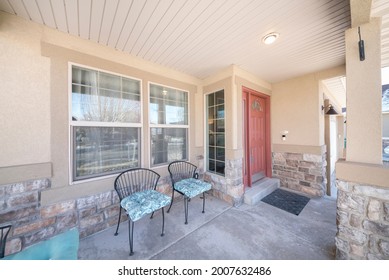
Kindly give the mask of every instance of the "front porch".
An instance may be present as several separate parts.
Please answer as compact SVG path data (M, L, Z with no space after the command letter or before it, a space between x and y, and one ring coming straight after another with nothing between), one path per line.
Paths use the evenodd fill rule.
M121 223L118 236L114 236L116 225L80 240L79 253L79 259L84 260L180 260L261 260L335 260L336 208L336 200L330 197L312 198L298 216L276 208L263 202L253 206L245 204L235 207L213 196L208 195L205 215L201 213L202 201L197 197L190 202L189 223L184 225L183 200L174 204L169 214L165 214L165 236L161 238L160 233L161 212L156 213L152 220L145 218L135 222L134 239L134 255L129 257L128 234L128 222Z

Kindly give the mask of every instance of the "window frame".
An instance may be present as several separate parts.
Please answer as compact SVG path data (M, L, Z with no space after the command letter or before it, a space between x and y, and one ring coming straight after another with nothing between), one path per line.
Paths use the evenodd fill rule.
M204 156L204 166L205 172L207 172L216 176L226 177L225 171L226 165L226 111L226 100L225 89L223 88L220 88L213 90L204 94ZM219 173L215 171L210 171L209 168L209 133L208 120L209 110L208 99L209 95L219 93L217 92L223 91L223 95L224 103L223 101L224 113L223 119L224 121L224 160L219 162L224 162L224 173ZM216 107L215 103L213 106ZM215 155L216 155L216 151L215 150ZM216 156L215 157L215 162L216 160ZM216 166L215 169L216 171Z
M161 129L170 128L179 128L186 129L186 158L181 160L189 161L190 157L190 136L189 138L190 132L190 91L176 87L149 81L148 84L148 104L147 102L148 110L148 132L149 138L148 136L149 146L149 168L157 168L161 167L168 166L170 162L169 161L165 163L155 164L152 163L152 155L153 157L152 148L152 135L151 130L154 128L163 128ZM166 124L152 124L150 115L151 113L151 85L154 85L164 87L175 90L180 90L178 91L186 92L187 96L187 124L174 125Z
M114 177L125 169L118 170L111 173L102 173L77 179L75 175L75 163L74 134L74 127L106 127L129 128L139 128L139 135L138 156L139 162L138 167L142 167L143 157L143 142L142 142L144 130L143 129L143 83L142 79L115 72L108 70L72 62L68 62L68 140L69 176L69 185L72 185ZM72 70L74 66L88 70L100 72L106 74L113 75L137 81L139 82L139 95L140 113L139 123L113 122L85 121L72 121L72 87L73 83L72 78Z

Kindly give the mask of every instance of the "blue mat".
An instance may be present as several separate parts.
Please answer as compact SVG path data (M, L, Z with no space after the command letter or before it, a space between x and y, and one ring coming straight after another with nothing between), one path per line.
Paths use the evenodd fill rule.
M262 199L262 201L273 206L293 214L295 215L299 215L300 213L309 201L310 199L307 197L294 193L280 189L277 189L270 194Z

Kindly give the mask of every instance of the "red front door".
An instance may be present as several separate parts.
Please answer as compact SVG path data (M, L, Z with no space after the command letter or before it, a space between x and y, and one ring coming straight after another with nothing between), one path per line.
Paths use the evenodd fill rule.
M267 170L268 164L267 160L268 150L268 142L269 135L266 134L269 132L267 118L269 114L268 109L268 103L266 98L260 94L250 91L245 91L243 92L245 119L245 129L244 133L245 153L245 172L244 176L245 186L252 186L252 184L268 175Z

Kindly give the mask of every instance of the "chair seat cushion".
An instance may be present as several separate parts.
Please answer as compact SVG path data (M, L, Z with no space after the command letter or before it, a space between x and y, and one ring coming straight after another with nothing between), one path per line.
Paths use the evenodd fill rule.
M129 196L124 198L121 202L121 207L126 210L127 213L132 221L136 221L144 216L170 204L171 198L168 196L154 190L145 190L147 191L137 192Z
M181 193L190 198L192 198L206 191L210 190L212 186L211 184L198 179L192 178L188 178L190 179L185 179L178 182L174 184L174 188Z

